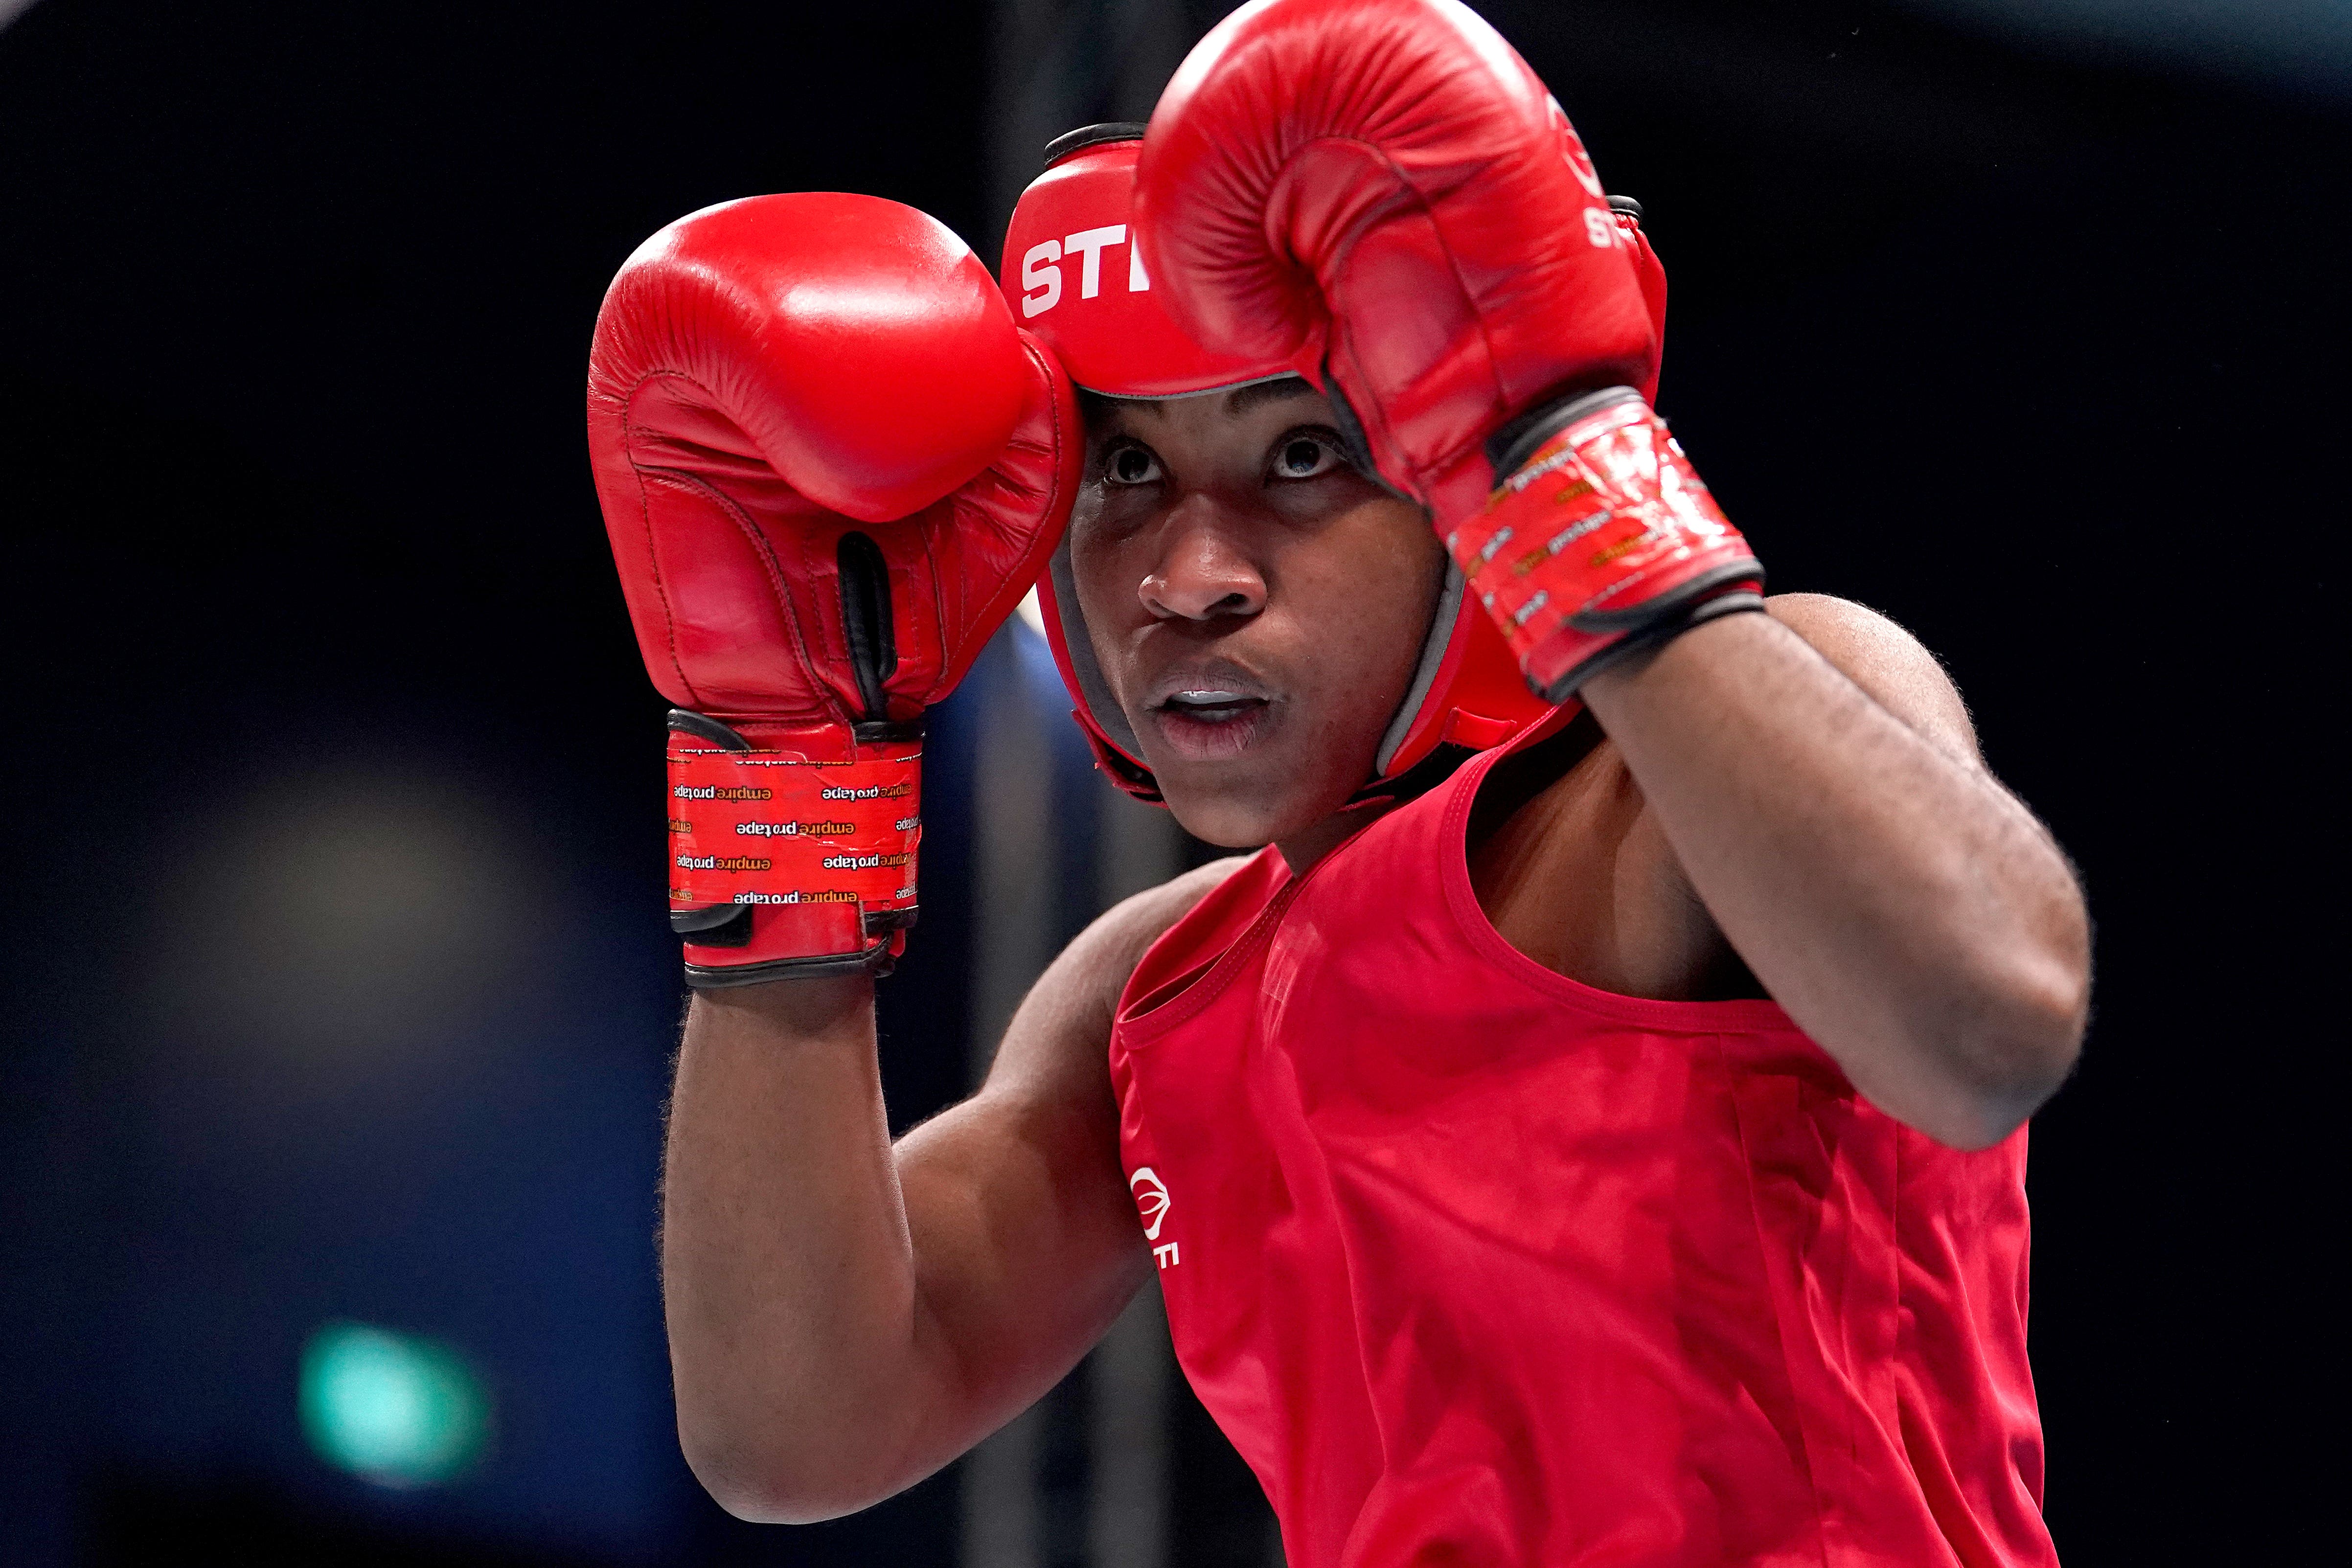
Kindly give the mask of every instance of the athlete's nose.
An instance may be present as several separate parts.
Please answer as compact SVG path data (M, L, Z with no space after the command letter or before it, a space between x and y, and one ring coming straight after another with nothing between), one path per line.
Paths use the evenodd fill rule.
M1213 497L1196 495L1185 498L1171 511L1162 529L1160 556L1138 587L1144 607L1157 619L1208 620L1218 617L1255 615L1265 606L1266 587L1258 567L1240 545Z

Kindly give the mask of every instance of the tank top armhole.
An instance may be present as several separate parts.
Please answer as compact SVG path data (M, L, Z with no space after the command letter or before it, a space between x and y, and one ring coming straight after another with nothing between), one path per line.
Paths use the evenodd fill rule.
M1202 982L1237 956L1289 889L1292 878L1276 846L1267 845L1220 883L1152 943L1123 988L1114 1015L1114 1035L1135 1044L1177 1023L1212 998L1222 981L1203 987ZM1192 1006L1175 1006L1191 998Z
M1754 998L1711 1001L1678 1001L1633 997L1592 987L1544 966L1512 946L1493 925L1479 903L1469 874L1467 836L1470 815L1486 775L1512 748L1499 747L1472 759L1444 789L1444 807L1434 829L1445 905L1460 937L1490 967L1520 984L1580 1010L1639 1027L1679 1033L1801 1033L1776 1001Z
M1139 998L1123 1005L1119 1016L1121 1023L1139 1022L1186 991L1213 967L1221 953L1202 959L1175 977L1159 986Z

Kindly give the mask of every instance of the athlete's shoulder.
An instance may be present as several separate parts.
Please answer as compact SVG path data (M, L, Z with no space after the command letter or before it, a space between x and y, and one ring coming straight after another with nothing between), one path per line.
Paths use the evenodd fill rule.
M1883 706L1919 730L1977 754L1975 733L1969 711L1954 682L1938 659L1912 632L1886 615L1851 601L1823 594L1790 593L1769 596L1765 606L1775 620L1790 629Z
M1203 865L1125 899L1095 920L1068 945L1040 977L1016 1012L992 1066L987 1090L992 1093L1051 1095L1080 1080L1089 1084L1101 1071L1118 1001L1129 979L1152 944L1249 860L1235 856Z
M1249 862L1252 856L1231 856L1210 862L1122 901L1094 922L1072 946L1091 945L1106 978L1115 977L1110 985L1108 1001L1114 1004L1120 990L1153 943Z

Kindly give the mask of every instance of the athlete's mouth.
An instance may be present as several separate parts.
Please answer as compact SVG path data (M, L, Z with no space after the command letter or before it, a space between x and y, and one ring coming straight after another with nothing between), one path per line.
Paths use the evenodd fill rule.
M1212 667L1170 672L1162 676L1148 710L1154 729L1178 758L1197 762L1223 761L1240 755L1260 737L1269 722L1273 700L1260 683L1222 659Z
M1160 711L1171 713L1186 719L1207 724L1221 724L1235 721L1253 710L1263 709L1266 705L1265 699L1246 694L1216 688L1184 690L1171 694L1159 705Z

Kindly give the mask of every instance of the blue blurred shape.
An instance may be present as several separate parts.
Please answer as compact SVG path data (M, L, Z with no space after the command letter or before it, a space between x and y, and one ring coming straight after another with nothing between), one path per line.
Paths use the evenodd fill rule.
M301 1358L299 1401L303 1427L315 1451L329 1463L378 1485L400 1489L429 1486L458 1476L481 1453L488 1432L489 1403L479 1381L458 1354L432 1341L353 1322L331 1322L315 1332Z

